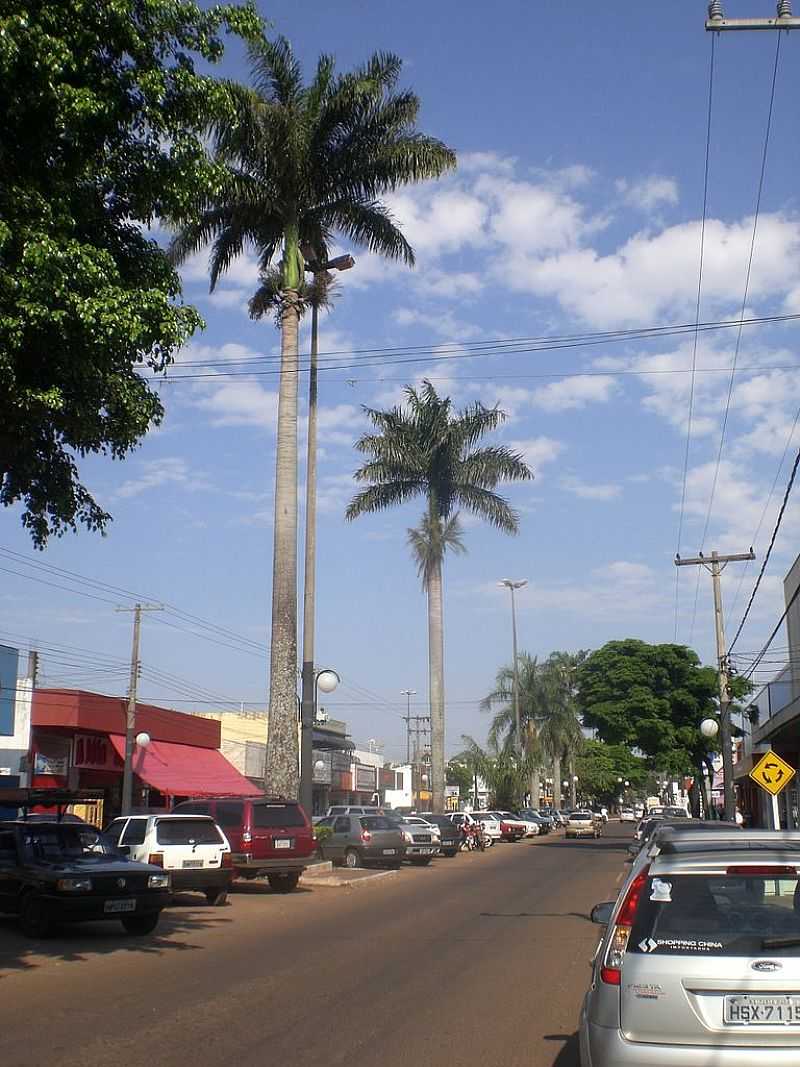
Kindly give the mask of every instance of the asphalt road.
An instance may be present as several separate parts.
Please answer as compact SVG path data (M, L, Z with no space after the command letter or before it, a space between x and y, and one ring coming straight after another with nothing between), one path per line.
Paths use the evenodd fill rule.
M486 852L438 860L429 868L404 868L399 876L354 889L309 888L284 897L251 882L232 894L226 908L210 908L189 894L164 913L157 936L140 940L125 938L110 923L75 927L33 949L10 920L0 918L0 1047L3 1067L86 1067L236 1067L247 1064L328 1067L347 1064L441 1067L577 1067L576 1020L598 934L586 917L593 904L614 894L630 833L611 823L605 839L568 842L559 837L496 846Z

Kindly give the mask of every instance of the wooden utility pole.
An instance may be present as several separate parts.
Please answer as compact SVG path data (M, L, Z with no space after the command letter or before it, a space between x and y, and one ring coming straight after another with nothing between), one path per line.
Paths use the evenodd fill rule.
M126 721L126 737L122 797L122 815L130 815L132 806L133 784L133 759L136 731L136 709L138 678L140 669L139 649L140 645L141 612L163 610L163 605L136 603L133 608L116 608L118 612L134 612L134 621Z
M730 688L729 667L725 639L720 576L728 563L755 560L755 555L752 548L747 553L720 555L714 550L708 558L701 553L698 557L684 559L676 555L675 566L703 566L711 573L714 600L715 628L719 682L719 733L723 764L724 800L724 818L729 821L735 821L735 798L733 782L733 768L730 711Z

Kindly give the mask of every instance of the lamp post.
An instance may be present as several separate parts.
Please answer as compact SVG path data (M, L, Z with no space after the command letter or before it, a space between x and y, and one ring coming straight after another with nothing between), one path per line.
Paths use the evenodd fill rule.
M131 794L129 798L129 814L132 810L132 798L133 776L139 773L146 749L151 744L151 737L146 731L141 731L135 735L134 744L134 749L132 754L131 773ZM149 787L145 786L143 790L144 807L149 807Z
M337 672L327 667L312 673L310 701L303 700L301 707L301 755L300 778L300 801L307 815L311 817L313 806L313 730L317 715L317 694L319 689L324 693L333 692L340 683L340 678Z
M517 754L521 756L522 752L522 743L520 723L519 692L519 682L516 621L515 598L515 592L528 584L528 579L517 580L504 579L498 582L499 586L509 588L511 596L512 630L512 645L513 665L512 670L513 684L513 703L515 722L515 733Z
M315 669L316 551L317 458L318 326L319 300L315 299L312 304L311 339L307 449L303 608L303 635L301 689L301 779L300 800L304 807L311 801L311 783L312 773L309 736L309 754L304 756L302 750L304 735L312 732L316 693ZM329 270L343 271L351 269L355 262L352 256L344 255L323 263L317 261L306 264L306 269L312 272L316 281ZM306 813L312 814L309 806ZM305 791L303 783L307 779Z
M706 717L701 722L699 728L701 735L705 738L710 741L717 737L720 727L718 720L712 717ZM713 775L711 775L709 781L709 788L707 801L706 801L704 785L702 790L703 796L703 801L707 806L706 818L713 819L716 813L713 802ZM701 778L701 784L704 782L705 774Z

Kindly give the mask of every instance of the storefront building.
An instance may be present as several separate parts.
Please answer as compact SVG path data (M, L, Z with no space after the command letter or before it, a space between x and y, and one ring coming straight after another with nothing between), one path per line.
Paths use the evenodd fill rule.
M102 800L79 813L96 824L104 824L121 812L121 802L127 704L126 700L83 691L59 689L36 689L33 696L30 763L33 787L102 790ZM149 744L134 749L134 809L168 810L176 801L196 796L257 795L262 792L234 768L220 752L220 722L146 704L137 704L136 731L150 736Z

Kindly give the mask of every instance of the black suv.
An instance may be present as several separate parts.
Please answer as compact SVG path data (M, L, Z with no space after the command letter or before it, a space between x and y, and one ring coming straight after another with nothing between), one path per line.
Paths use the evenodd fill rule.
M0 822L0 912L18 915L23 932L34 937L46 937L56 922L118 919L129 934L139 935L150 934L157 925L161 910L170 900L170 875L153 865L128 861L90 825L82 823L20 819Z
M456 856L460 849L463 838L460 828L446 815L421 812L418 816L439 828L441 841L440 846L442 855L451 858Z

